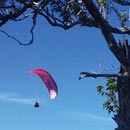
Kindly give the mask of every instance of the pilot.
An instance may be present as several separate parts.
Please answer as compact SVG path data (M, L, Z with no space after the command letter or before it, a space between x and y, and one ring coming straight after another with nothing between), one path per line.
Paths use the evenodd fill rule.
M40 106L38 102L36 101L34 105L34 107L38 108Z

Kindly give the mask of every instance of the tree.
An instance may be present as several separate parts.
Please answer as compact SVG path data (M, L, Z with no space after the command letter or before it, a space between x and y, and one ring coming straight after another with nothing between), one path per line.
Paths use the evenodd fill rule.
M31 36L30 42L26 44L21 42L15 37L10 35L6 32L4 30L0 30L1 32L15 40L21 45L29 45L33 43L34 37L33 32L37 21L37 17L40 16L47 20L50 25L62 28L65 30L69 29L77 25L80 25L86 27L93 27L99 29L102 33L110 50L120 63L120 69L119 73L115 74L93 74L86 72L82 72L80 78L89 77L104 77L108 78L106 86L106 91L103 91L103 86L97 86L97 90L100 94L108 97L109 99L104 102L104 107L110 112L114 112L114 119L118 126L117 130L130 130L130 46L128 43L127 35L130 35L130 29L127 25L128 19L128 12L126 11L130 5L130 0L0 0L0 28L6 24L11 20L15 22L24 20L31 17L33 22L32 26L30 30ZM121 41L117 35L123 36L125 40ZM116 20L114 19L118 19L118 23L112 22ZM111 102L113 103L111 106Z

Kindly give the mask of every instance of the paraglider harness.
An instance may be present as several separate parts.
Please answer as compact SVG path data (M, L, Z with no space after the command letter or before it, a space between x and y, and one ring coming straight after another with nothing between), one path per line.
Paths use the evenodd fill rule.
M39 103L36 101L34 105L35 109L36 108L40 107Z

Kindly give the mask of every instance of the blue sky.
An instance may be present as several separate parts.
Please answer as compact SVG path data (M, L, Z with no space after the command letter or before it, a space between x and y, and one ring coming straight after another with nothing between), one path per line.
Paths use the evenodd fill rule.
M13 40L12 40L1 33L0 42L0 102L1 106L0 117L0 129L5 130L76 130L98 130L96 129L105 130L115 129L116 125L107 111L103 110L102 105L104 98L100 97L96 91L96 86L100 85L105 84L105 80L101 78L102 79L85 78L87 79L78 80L79 75L81 71L98 72L118 72L119 65L117 61L107 47L104 39L99 30L92 28L82 27L78 26L66 31L65 30L54 27L49 26L45 20L39 19L37 26L35 30L35 39L33 44L29 46L21 46ZM58 86L59 92L58 97L54 100L50 100L49 95L45 87L45 86L37 76L28 74L29 71L36 68L43 68L47 70L54 78ZM28 29L31 21L26 21L21 24L17 23L15 24L11 22L7 25L1 28L7 30L11 34L18 37L22 41L26 41L29 39L30 35L27 29ZM36 100L40 102L40 108L34 108L33 106Z

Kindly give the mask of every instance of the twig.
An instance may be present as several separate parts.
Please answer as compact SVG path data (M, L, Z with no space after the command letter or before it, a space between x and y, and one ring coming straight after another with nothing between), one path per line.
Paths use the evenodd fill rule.
M14 40L20 44L21 45L30 45L30 42L26 44L23 43L15 37L11 35L10 35L6 32L2 30L0 30L0 32L4 34L8 37Z
M14 19L14 21L21 21L27 18L28 18L28 17L33 15L33 13L29 13L31 14L23 15L23 17L18 19Z
M7 37L11 38L16 41L21 45L23 45L23 43L18 40L18 39L11 35L10 35L6 32L2 30L0 30L0 32L1 32L7 36Z
M34 14L32 18L33 20L33 25L30 31L31 35L31 39L28 44L29 45L33 43L34 39L34 29L36 25L37 18L38 12L36 12L38 11L34 12Z

